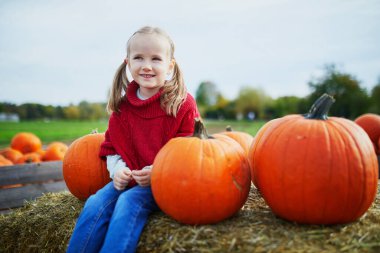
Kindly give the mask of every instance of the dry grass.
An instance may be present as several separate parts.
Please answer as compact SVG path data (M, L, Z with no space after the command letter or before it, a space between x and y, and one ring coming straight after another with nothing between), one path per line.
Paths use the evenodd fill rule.
M152 215L142 235L139 245L138 252L319 252L380 252L380 194L378 194L375 202L365 215L359 220L350 224L335 226L313 226L299 225L276 218L265 203L256 189L252 188L247 202L240 212L233 217L216 225L194 226L181 225L162 213ZM0 230L2 234L0 238L0 252L64 252L76 220L84 204L67 192L52 194L47 194L35 201L28 203L23 207L9 214L0 216Z

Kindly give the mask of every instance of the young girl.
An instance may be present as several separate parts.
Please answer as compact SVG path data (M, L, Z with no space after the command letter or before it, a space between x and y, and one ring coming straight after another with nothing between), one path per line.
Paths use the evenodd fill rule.
M191 135L193 131L194 119L199 116L195 101L186 91L180 69L174 58L174 44L168 35L160 28L143 27L132 35L127 44L127 57L117 71L114 80L108 103L108 111L112 112L107 130L105 134L105 140L101 147L100 156L107 158L107 167L113 180L86 201L83 211L79 217L66 252L135 252L140 235L151 211L159 210L153 198L150 186L150 178L153 161L159 149L173 137ZM126 72L127 66L130 71L133 81L128 80Z

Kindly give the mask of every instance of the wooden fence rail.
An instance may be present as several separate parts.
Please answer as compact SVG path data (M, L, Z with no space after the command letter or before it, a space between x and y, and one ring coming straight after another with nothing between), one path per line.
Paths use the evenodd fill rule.
M62 161L55 161L53 162L46 162L9 166L0 167L0 212L22 206L25 200L32 200L47 192L56 192L68 189L63 179L62 168Z

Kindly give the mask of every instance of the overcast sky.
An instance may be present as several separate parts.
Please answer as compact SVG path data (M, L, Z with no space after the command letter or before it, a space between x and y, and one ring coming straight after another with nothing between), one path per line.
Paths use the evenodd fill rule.
M147 0L143 1L115 0L110 1L90 0L0 0L0 103L5 101L18 104L28 102L57 105L76 104L83 100L91 102L105 102L114 73L125 56L125 44L132 33L144 25L158 26L167 31L177 46L175 56L183 72L189 92L194 95L201 81L213 81L225 97L234 99L242 86L260 87L273 98L288 95L304 96L310 92L307 84L312 78L321 76L324 65L334 63L342 71L353 74L369 91L380 79L380 0L372 0L196 0L187 1L173 0Z

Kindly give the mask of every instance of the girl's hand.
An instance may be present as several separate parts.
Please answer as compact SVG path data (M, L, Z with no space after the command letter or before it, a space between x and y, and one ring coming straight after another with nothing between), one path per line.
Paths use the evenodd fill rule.
M132 176L133 178L140 186L145 187L150 185L151 174L152 164L151 166L147 166L145 167L141 170L136 170L132 171Z
M127 168L123 168L123 169L116 171L114 175L113 182L115 189L120 190L121 190L125 189L128 184L132 179L132 175L131 170Z

